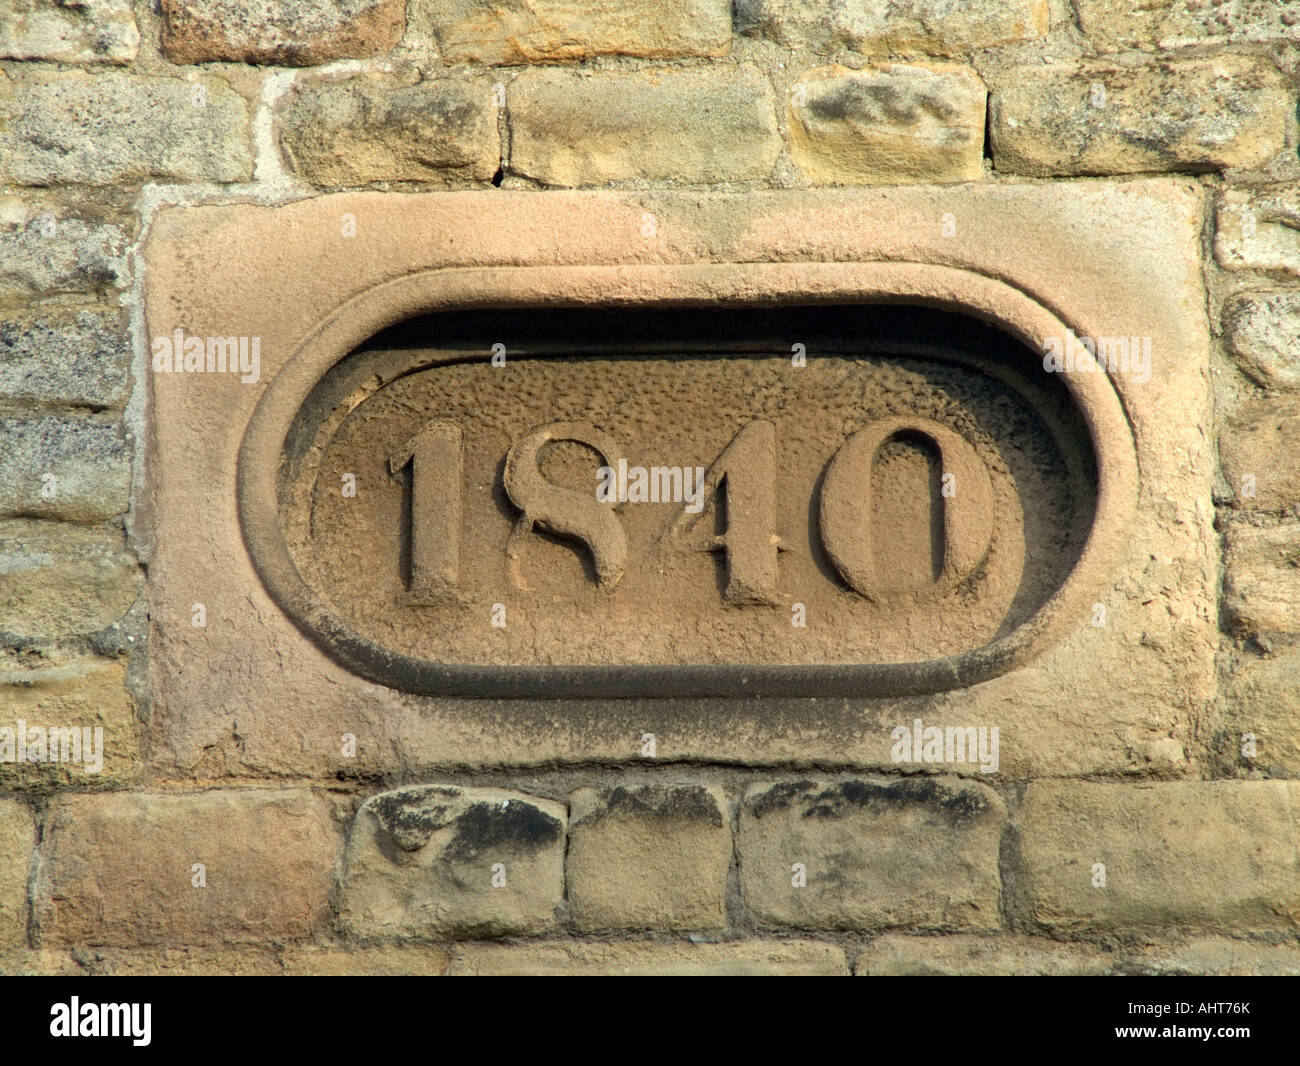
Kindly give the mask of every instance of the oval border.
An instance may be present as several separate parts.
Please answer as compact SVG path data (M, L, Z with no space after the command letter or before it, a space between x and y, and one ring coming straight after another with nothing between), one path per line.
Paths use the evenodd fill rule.
M246 428L237 461L237 495L241 532L256 571L274 601L305 636L345 668L377 684L419 694L487 698L623 698L753 696L852 696L868 698L920 695L970 686L997 677L1044 650L1081 621L1123 551L1123 535L1135 512L1139 481L1134 436L1109 373L1066 374L1066 385L1087 426L1097 462L1098 492L1093 525L1074 569L1043 606L1019 627L993 642L955 656L907 663L489 666L440 663L395 653L356 634L329 608L299 574L280 526L277 478L284 442L299 409L321 377L338 361L382 329L421 314L466 309L576 307L741 307L758 302L794 304L910 303L976 316L1019 340L1031 352L1040 351L1045 336L1090 335L1080 323L1071 326L1017 288L983 274L941 265L901 262L834 263L804 262L622 266L446 268L421 272L379 284L343 303L313 329L267 385Z

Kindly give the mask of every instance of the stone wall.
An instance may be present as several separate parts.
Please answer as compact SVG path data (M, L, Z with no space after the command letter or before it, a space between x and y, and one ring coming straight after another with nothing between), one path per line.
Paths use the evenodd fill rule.
M445 0L85 0L7 0L0 22L0 726L103 727L102 768L0 754L0 973L1300 973L1300 344L1300 1L1284 0L916 0L886 5L864 0ZM1162 627L1218 627L1211 685L1172 691L1136 731L1107 739L1126 756L1094 765L1071 749L964 775L890 774L875 759L803 755L797 730L772 758L593 750L461 758L462 742L431 737L418 755L402 738L355 770L266 755L262 739L208 707L222 739L177 743L186 705L167 705L158 677L183 674L150 580L156 549L148 327L146 249L155 230L204 226L206 205L283 205L344 193L476 197L487 207L510 190L535 196L543 220L559 190L602 189L627 199L694 193L797 197L813 187L924 186L938 216L972 190L1088 186L1101 206L1060 240L1136 255L1159 237L1108 205L1136 198L1134 176L1187 197L1201 242L1200 272L1177 312L1209 325L1214 448L1213 541L1200 562L1213 569L1218 604L1176 595L1197 576L1155 549L1145 570L1171 605ZM1133 633L1159 659L1166 628ZM1200 433L1190 404L1161 416ZM250 675L228 662L232 708ZM486 714L476 748L491 748L494 717ZM523 244L551 240L541 222ZM1148 483L1154 501L1178 487Z

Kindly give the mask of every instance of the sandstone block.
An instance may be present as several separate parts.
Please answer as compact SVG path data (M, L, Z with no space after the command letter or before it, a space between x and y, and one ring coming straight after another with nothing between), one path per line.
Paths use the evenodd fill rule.
M167 57L177 64L221 61L296 66L319 64L343 58L365 58L387 53L400 41L405 28L404 0L162 0L161 7L164 22L163 47Z
M989 929L998 927L1000 886L998 856L1006 809L997 794L987 787L950 778L852 779L833 784L801 781L754 786L746 792L741 809L739 841L742 891L745 902L759 924L819 929L879 929L902 926L955 930Z
M31 810L18 799L0 798L0 949L27 945L28 877L36 841L35 827Z
M735 70L606 72L590 74L556 70L528 71L512 82L508 92L510 135L510 171L555 186L593 185L632 179L711 183L766 178L781 150L770 83L756 70L741 68Z
M500 162L500 145L490 86L485 83L444 80L405 85L383 76L364 76L342 82L320 81L299 88L282 119L281 139L289 164L302 176L317 185L357 185L377 181L406 181L491 180Z
M1224 332L1228 347L1246 373L1260 385L1277 390L1300 390L1300 291L1278 292L1248 292L1237 295L1224 307L1223 320Z
M46 185L66 182L102 186L149 180L232 182L251 178L252 160L247 103L224 79L208 76L197 81L114 72L52 71L43 68L0 78L0 180L17 185Z
M1178 782L1142 785L1040 780L1030 783L1019 813L1021 831L1019 880L1024 918L1042 927L1063 932L1090 930L1195 929L1204 931L1293 930L1300 921L1300 852L1293 812L1300 795L1300 784L1281 781Z
M952 182L976 180L982 176L986 94L982 81L969 67L897 65L857 71L835 65L807 71L792 89L789 110L790 149L792 158L807 177L817 184L885 184L899 182Z
M990 98L990 141L996 170L1037 176L1117 174L1151 171L1205 171L1231 167L1259 167L1283 149L1293 101L1279 72L1268 62L1252 57L1226 55L1156 63L1140 68L1123 68L1095 63L1010 68L998 77Z
M445 61L456 63L517 64L583 60L600 55L620 55L662 59L695 56L724 56L731 44L731 12L728 0L637 0L631 3L606 0L578 4L561 0L414 0L410 11L413 24L432 30Z
M1300 276L1300 182L1273 185L1251 190L1229 189L1220 194L1216 213L1215 256L1220 265L1230 270L1243 269L1264 271L1290 277Z
M1246 510L1280 511L1300 500L1300 464L1295 463L1295 446L1300 437L1300 401L1279 399L1252 402L1236 412L1222 427L1219 444L1222 471L1233 489L1233 506Z
M365 938L398 937L411 938L484 937L538 933L556 925L555 909L562 904L566 812L562 805L506 790L431 786L412 786L372 797L361 806L349 834L341 892L341 922L350 933Z
M738 0L735 12L736 31L742 34L767 38L788 47L824 51L846 49L873 54L912 52L940 55L960 55L1002 43L1037 39L1046 35L1048 24L1047 0L964 0L960 4L939 0L907 0L886 4L855 0Z
M67 796L56 801L48 817L37 897L38 922L42 944L136 946L261 942L271 938L302 939L324 930L330 917L329 894L339 839L328 804L309 791L294 789L243 789L182 794L149 792Z
M513 975L562 976L749 976L769 975L844 976L848 971L844 950L836 945L796 940L749 940L715 944L630 941L625 942L561 941L513 945L461 944L452 951L451 976L502 976Z
M567 860L569 895L574 923L582 930L643 928L656 931L682 931L725 926L725 888L732 850L729 811L721 788L689 785L631 785L599 790L584 787L570 796L570 838Z
M130 483L130 449L123 424L114 420L52 416L10 416L0 418L0 438L8 442L0 457L0 516L18 515L60 519L78 522L99 522L124 513L127 508Z
M128 396L128 370L131 354L126 313L115 308L57 309L34 313L0 313L0 396L20 401L98 407L121 407Z
M130 63L135 59L140 39L130 0L81 0L73 4L62 0L8 0L7 9L0 23L0 58L43 60L66 63Z

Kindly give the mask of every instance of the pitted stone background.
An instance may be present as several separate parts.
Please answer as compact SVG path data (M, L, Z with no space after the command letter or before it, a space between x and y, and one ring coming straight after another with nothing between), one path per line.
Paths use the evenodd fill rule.
M906 0L643 0L272 0L7 0L0 22L0 722L104 727L104 769L0 762L0 973L1300 973L1300 181L1295 115L1300 87L1300 0ZM1015 197L1070 204L1071 240L1119 263L1169 239L1105 204L1123 201L1134 178L1170 190L1201 249L1179 313L1210 337L1211 424L1178 393L1162 418L1217 459L1202 515L1179 535L1207 542L1190 570L1154 552L1144 578L1170 603L1196 603L1205 573L1217 593L1180 637L1178 616L1136 634L1135 654L1153 661L1208 634L1203 673L1171 668L1169 692L1154 673L1141 694L1145 728L1098 739L1107 764L1087 764L1078 742L984 776L902 775L849 751L845 761L800 759L798 737L784 736L781 757L722 763L702 749L678 759L575 760L572 753L436 761L418 737L399 732L382 759L328 771L307 735L247 736L236 713L176 736L177 714L159 698L160 633L156 582L150 439L145 247L156 225L173 233L242 204L251 212L339 194L349 203L416 193L481 198L487 227L504 191L599 188L691 215L673 193L800 198L813 186L913 186L908 201L956 216L997 202L1013 244ZM1195 505L1182 482L1143 486L1173 516ZM295 259L293 226L286 223L257 257ZM710 236L717 248L744 242L723 226ZM1091 887L1092 864L1106 864L1107 887ZM1001 679L1002 700L1016 701L1015 674ZM311 720L308 702L275 721Z

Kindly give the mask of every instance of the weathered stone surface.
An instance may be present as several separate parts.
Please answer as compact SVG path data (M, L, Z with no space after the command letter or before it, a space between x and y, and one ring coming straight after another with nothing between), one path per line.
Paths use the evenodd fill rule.
M127 237L120 225L95 219L70 216L67 209L14 197L0 197L0 299L9 296L21 298L67 292L89 292L122 284L127 276L126 249Z
M1300 798L1300 784L1280 781L1180 782L1142 785L1040 780L1030 783L1020 810L1019 913L1024 920L1055 931L1196 929L1206 931L1292 930L1300 923L1300 846L1293 811ZM1105 887L1094 887L1098 864L1104 865Z
M1265 60L1229 55L1154 63L1137 69L1095 64L1012 67L1002 72L993 84L990 100L990 141L996 170L1037 176L1115 174L1165 170L1198 171L1260 166L1283 149L1292 99L1279 72Z
M1227 753L1237 766L1265 770L1271 777L1300 778L1300 648L1281 648L1268 658L1244 654L1225 682L1225 724Z
M18 799L0 798L0 949L23 945L27 942L28 877L36 840L35 826L31 810Z
M130 477L130 451L123 425L118 421L57 416L0 417L0 438L8 442L0 457L0 516L30 516L84 522L102 521L127 511Z
M510 145L509 168L514 173L554 186L579 186L634 179L710 183L766 178L781 149L770 82L755 69L715 69L707 71L653 71L582 73L559 70L527 71L509 86Z
M1224 332L1228 347L1246 373L1260 385L1279 390L1300 390L1300 291L1277 292L1248 292L1237 295L1225 306L1223 314Z
M1295 445L1300 438L1300 401L1279 399L1252 402L1233 414L1222 429L1219 444L1220 459L1224 474L1233 490L1232 505L1241 509L1275 511L1282 510L1300 500L1300 465L1295 460Z
M44 856L36 889L38 933L42 944L132 946L262 942L270 938L305 938L324 930L329 920L329 891L338 850L338 834L327 801L304 789L240 789L189 794L149 792L62 797L53 804L44 831ZM197 863L203 864L206 887L195 887Z
M631 785L605 789L581 788L570 795L570 836L566 867L573 922L583 931L642 928L657 931L681 931L724 928L726 879L732 852L730 816L722 789L697 785Z
M1300 523L1291 522L1275 527L1260 527L1235 521L1227 528L1225 542L1224 608L1233 632L1240 636L1254 636L1267 632L1300 633Z
M51 309L45 312L0 314L0 396L16 400L97 407L121 407L128 395L128 369L131 351L125 312L115 308L73 309Z
M739 843L742 894L747 908L760 925L823 929L872 929L913 926L932 929L968 930L996 928L999 924L1000 877L997 859L1006 813L1002 800L990 788L952 778L879 779L820 783L805 780L754 786L746 792L741 808ZM801 864L807 885L796 888L795 864Z
M120 532L93 530L62 524L0 519L0 599L6 606L0 621L0 633L7 637L38 638L94 633L119 620L135 601L140 589L140 573L134 557L124 551Z
M450 976L497 976L520 975L553 976L725 976L770 975L845 976L849 971L843 950L836 945L796 940L750 940L721 943L553 941L514 945L464 944L453 949Z
M297 66L319 64L338 59L371 57L391 51L400 40L406 25L404 0L162 0L161 7L164 21L163 47L167 57L178 64L220 61Z
M1113 973L1117 960L1114 954L1088 944L1062 944L1043 937L1016 935L985 936L965 934L943 936L913 936L901 934L887 934L868 943L859 955L854 970L855 976L1091 976Z
M136 781L142 761L141 732L128 691L124 666L116 660L53 655L28 663L23 656L12 657L0 667L0 730L10 730L12 748L0 751L0 786L35 791L68 786L80 789L120 788ZM25 761L19 763L17 737L26 723Z
M4 14L0 19L0 58L37 59L68 63L129 63L135 59L140 39L130 0L79 0L73 4L66 0L8 0Z
M1288 276L1300 276L1300 183L1294 182L1267 186L1253 190L1228 189L1220 193L1216 218L1215 255L1220 265L1227 269L1246 269L1273 272Z
M449 956L446 950L435 945L353 948L333 948L290 945L284 954L284 972L290 976L442 976L448 972Z
M1171 49L1201 43L1242 42L1260 42L1295 39L1300 25L1300 6L1293 0L1234 0L1226 4L1219 0L1144 0L1136 4L1129 0L1076 0L1081 28L1094 44L1110 49L1129 46L1147 49Z
M20 185L43 185L66 182L100 186L151 179L228 182L251 178L252 166L248 108L243 98L222 78L208 76L193 82L178 78L141 76L119 72L41 71L0 76L0 180Z
M237 484L236 456L262 389L179 374L153 376L151 490L158 531L150 566L150 657L156 680L157 763L188 779L219 775L392 775L420 781L478 766L607 764L642 758L643 734L657 736L657 759L896 770L890 731L920 715L928 726L998 726L1003 732L1000 773L1009 777L1142 771L1182 772L1195 748L1190 725L1215 696L1219 551L1211 494L1215 476L1206 315L1201 258L1204 192L1194 181L1167 179L707 194L658 191L359 193L323 196L273 207L250 204L161 210L154 218L147 250L147 336L230 334L232 321L262 340L262 380L271 383L319 324L382 283L410 276L422 310L488 298L551 303L734 299L746 305L835 293L848 283L887 299L934 298L953 277L984 286L961 300L996 321L1027 291L1068 317L1082 334L1156 337L1149 381L1111 374L1133 432L1146 490L1119 541L1127 555L1102 575L1080 611L1066 613L1068 632L1021 668L959 692L915 699L722 697L701 702L519 699L509 703L415 695L365 681L322 653L276 606L252 566L232 494L209 489ZM397 556L357 552L359 585ZM497 564L501 556L467 540L466 562ZM359 221L355 239L340 237L340 216L350 213ZM192 603L207 604L208 629L191 626ZM1103 598L1107 626L1090 626L1091 603ZM484 331L467 344L486 355L495 339ZM489 603L465 616L489 631ZM339 753L345 732L357 737L356 757ZM958 240L942 232L944 213L953 214ZM230 676L241 678L241 703L230 700ZM880 265L891 258L928 265L923 269Z
M344 81L316 81L298 88L281 121L281 142L292 168L316 185L357 185L375 181L490 181L500 162L500 144L490 85L480 82L443 80L407 85L386 76L366 75Z
M0 976L84 976L85 971L71 953L45 950L32 950L20 946L8 949L0 949Z
M371 797L361 806L349 833L340 896L340 920L349 933L363 937L441 938L534 934L553 927L564 895L563 873L566 812L563 805L510 791L446 786L413 786Z
M433 31L445 61L503 65L587 59L599 55L621 55L654 58L726 55L730 49L731 15L729 0L640 0L634 3L603 0L578 4L565 0L413 0L410 17L413 25Z
M986 90L980 78L969 67L898 65L856 71L836 65L808 70L792 88L789 112L790 155L805 175L817 184L881 184L912 181L951 182L974 180L982 177Z
M1300 976L1300 950L1293 943L1271 944L1221 937L1197 937L1177 944L1155 945L1124 953L1126 973L1138 975L1276 976Z
M237 948L219 947L192 947L188 946L127 949L78 947L73 953L81 973L96 976L281 976L287 971L278 952L270 946L251 945ZM44 967L48 968L53 960L45 960Z
M1047 0L907 0L886 4L855 0L738 0L735 11L736 30L745 35L766 37L786 46L824 51L843 48L869 53L917 52L941 55L958 55L1005 42L1036 39L1046 35L1048 22Z

